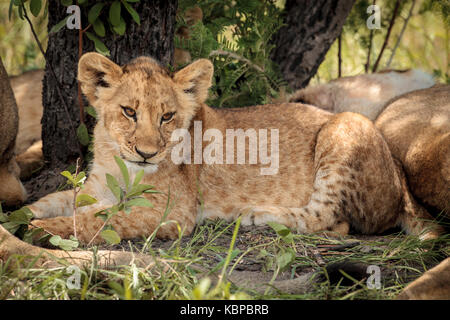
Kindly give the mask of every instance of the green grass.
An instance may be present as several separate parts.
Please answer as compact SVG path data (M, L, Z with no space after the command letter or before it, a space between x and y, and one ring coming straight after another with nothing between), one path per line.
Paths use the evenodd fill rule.
M0 299L241 299L394 299L407 284L450 254L449 234L437 240L421 242L415 237L396 234L381 236L361 236L333 237L322 235L302 235L292 234L288 237L278 235L269 227L241 227L237 233L236 223L228 223L220 220L207 222L196 227L192 235L168 241L146 239L130 241L122 241L120 245L105 247L149 254L155 258L156 264L147 268L140 268L135 265L106 269L94 265L81 271L81 289L67 289L66 282L70 275L65 268L43 269L35 268L31 265L17 269L8 267L8 261L0 266ZM368 289L365 279L355 279L354 283L344 285L330 282L325 274L325 265L343 261L353 262L380 266L382 289ZM234 281L232 276L240 272L251 272L265 277L266 281L276 287L275 278L290 279L309 272L315 273L314 285L305 293L288 293L277 290L255 290L243 287L241 283ZM329 249L323 252L323 245L339 245L355 241L359 244L338 250ZM235 245L231 245L234 237Z

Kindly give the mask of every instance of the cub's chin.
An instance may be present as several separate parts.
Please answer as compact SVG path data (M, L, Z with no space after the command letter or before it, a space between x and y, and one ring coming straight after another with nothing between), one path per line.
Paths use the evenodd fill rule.
M158 166L159 165L155 164L140 162L132 162L124 159L124 161L128 169L135 173L143 169L146 174L150 174L154 173L158 171Z

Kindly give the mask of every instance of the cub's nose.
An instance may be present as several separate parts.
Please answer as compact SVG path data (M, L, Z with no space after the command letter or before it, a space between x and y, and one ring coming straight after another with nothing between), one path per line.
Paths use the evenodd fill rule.
M153 153L150 153L144 152L140 150L136 147L135 146L135 151L141 156L145 159L143 160L149 159L153 157L158 153L157 151Z

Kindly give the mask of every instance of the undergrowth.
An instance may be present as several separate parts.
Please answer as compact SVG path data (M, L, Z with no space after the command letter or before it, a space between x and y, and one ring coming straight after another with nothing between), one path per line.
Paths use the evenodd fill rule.
M69 289L67 283L72 274L66 267L47 269L35 268L31 265L11 269L8 261L0 265L0 299L230 299L394 299L407 284L450 254L448 234L434 241L420 241L417 237L395 234L384 236L361 236L333 237L321 234L311 235L298 235L277 227L239 227L237 222L230 223L219 220L206 222L196 227L192 235L183 237L182 233L175 241L164 241L153 238L122 242L117 245L108 245L101 248L124 250L151 255L156 263L143 269L134 265L106 269L93 265L80 271L80 289ZM315 279L313 287L305 293L295 294L278 291L248 289L240 283L228 280L230 274L243 271L269 275L269 286L261 285L268 289L279 276L288 280L303 274L311 273ZM343 261L378 266L381 270L381 289L369 289L366 277L358 280L344 274L342 278L351 278L350 284L334 283L327 277L326 266ZM97 246L88 250L98 250Z

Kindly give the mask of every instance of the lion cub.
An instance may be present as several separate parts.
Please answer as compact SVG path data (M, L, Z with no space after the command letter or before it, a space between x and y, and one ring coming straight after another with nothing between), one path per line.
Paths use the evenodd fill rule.
M140 57L120 67L99 53L87 53L80 59L78 77L84 94L97 110L99 117L95 129L94 162L83 192L99 199L98 203L80 209L76 218L78 238L83 242L90 242L104 222L93 214L114 204L114 197L106 186L105 173L120 177L120 172L113 157L120 156L133 174L144 168L143 183L153 184L162 193L145 195L154 204L154 208L133 207L131 214L120 213L111 220L111 224L123 239L150 235L160 223L167 203L170 188L171 209L167 218L170 222L162 225L157 232L158 237L173 238L178 236L177 222L188 235L196 223L205 218L235 219L242 214L242 223L259 225L271 221L281 223L301 233L309 233L326 230L346 235L351 227L361 233L378 233L399 225L407 232L427 238L436 236L439 231L428 213L413 200L406 186L403 173L394 161L386 143L371 121L360 115L352 113L332 114L314 107L301 104L268 105L234 109L213 109L205 104L213 74L213 67L210 61L201 59L172 74L151 58ZM32 224L53 233L65 237L73 234L72 191L52 193L29 206L37 219Z

